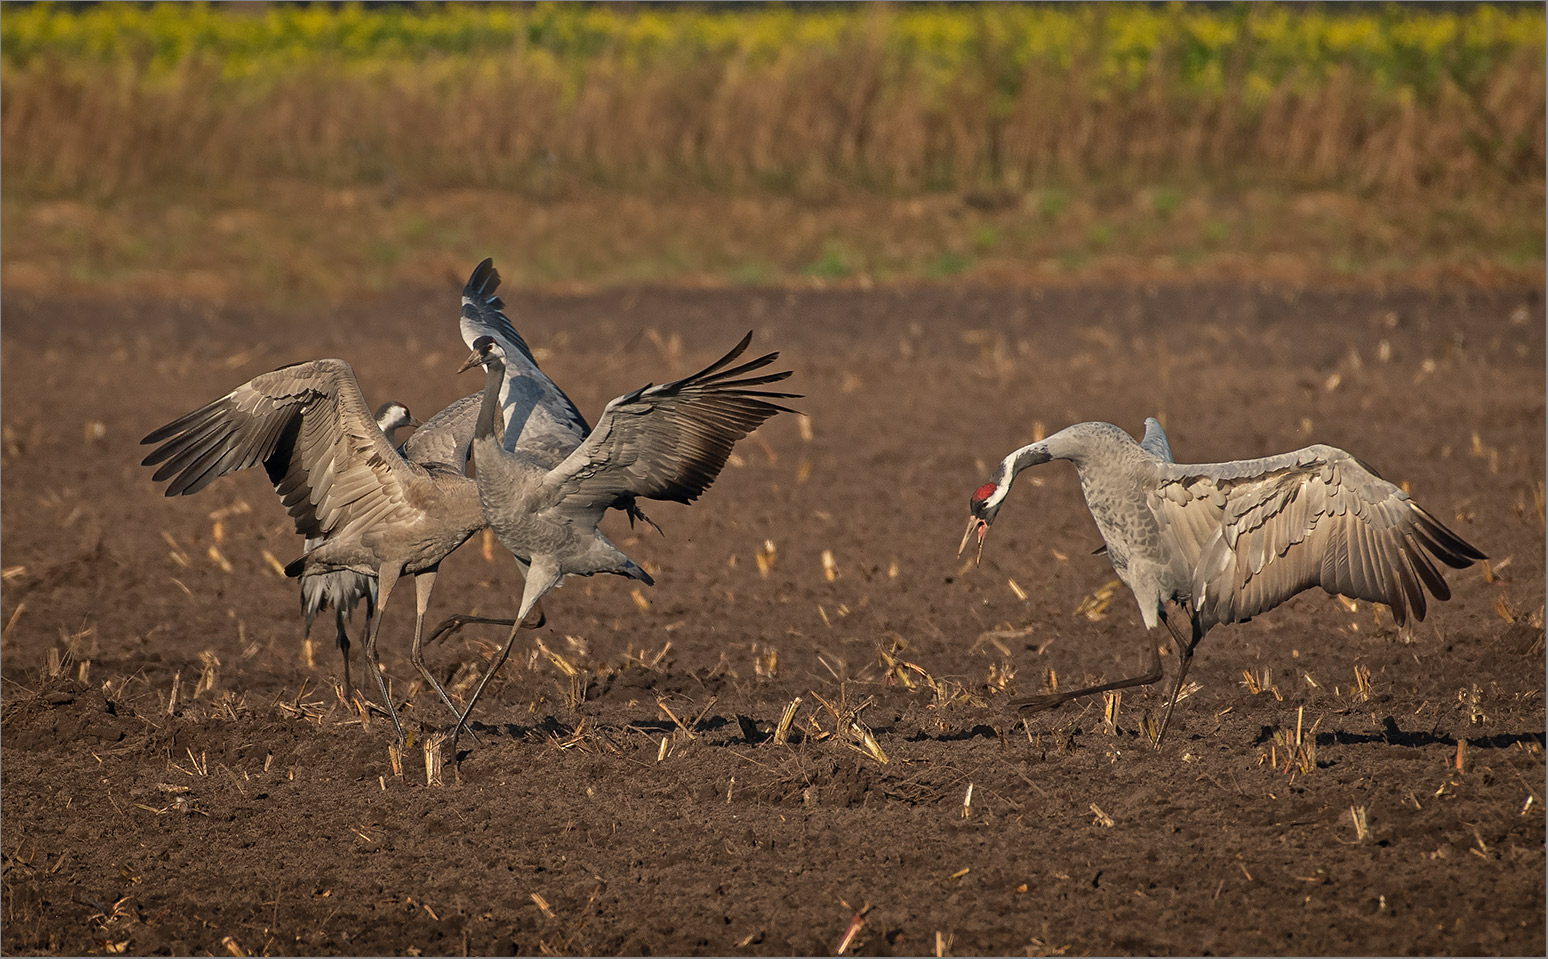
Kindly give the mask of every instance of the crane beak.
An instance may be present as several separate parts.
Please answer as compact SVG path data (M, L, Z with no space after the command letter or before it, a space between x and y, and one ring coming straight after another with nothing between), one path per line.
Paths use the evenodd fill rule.
M987 522L975 516L971 517L963 537L957 554L959 559L967 547L976 532L977 538L977 548L975 554L975 567L981 563L982 548L989 526Z
M479 351L474 351L467 359L458 370L458 374L465 372L477 366L481 366L485 359L485 354Z
M410 415L408 426L411 428L417 428L423 425L420 420Z

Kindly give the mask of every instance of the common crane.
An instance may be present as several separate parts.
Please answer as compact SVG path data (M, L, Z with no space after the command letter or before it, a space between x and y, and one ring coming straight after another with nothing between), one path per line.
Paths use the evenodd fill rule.
M774 362L777 352L727 369L746 349L752 337L750 331L732 351L698 373L660 386L647 385L609 401L595 429L581 439L567 439L545 456L511 452L500 443L494 423L504 395L518 395L525 385L510 374L506 344L485 333L474 340L474 350L459 372L484 365L486 382L473 442L479 498L485 518L503 545L529 567L515 622L523 620L537 601L569 575L618 574L652 585L652 578L596 528L607 508L631 509L637 497L690 503L706 490L724 466L735 443L785 407L769 401L798 396L753 388L787 379L789 371L748 376ZM503 648L474 690L453 733L452 748L486 685L505 662L518 632L514 625ZM481 305L464 303L464 318L478 321Z
M1073 425L1005 456L993 479L970 496L970 518L958 555L977 537L976 561L981 558L983 542L1018 473L1030 467L1060 459L1074 462L1085 500L1104 542L1115 572L1136 597L1147 629L1166 624L1179 653L1179 667L1156 742L1160 746L1198 641L1216 624L1244 622L1315 585L1335 594L1387 605L1399 626L1426 615L1425 589L1442 601L1451 591L1429 555L1454 568L1464 568L1486 556L1346 451L1321 444L1271 457L1201 465L1175 464L1157 453L1166 440L1143 447L1118 427L1101 421ZM1035 711L1098 692L1156 682L1163 674L1152 643L1152 665L1147 674L1087 688L1018 700L1017 708ZM1166 615L1166 602L1176 602L1189 617L1192 635L1186 640Z
M375 614L378 578L351 570L338 571L304 574L300 578L301 605L305 622L305 638L309 638L316 617L325 608L331 606L335 612L336 644L341 654L343 694L346 702L353 702L355 690L351 676L350 643L346 622L363 599L366 603L365 628L368 633ZM375 414L376 423L391 444L395 442L395 433L399 428L421 426L403 403L389 400L378 408ZM307 538L304 550L309 550L322 543L322 538Z
M399 452L378 427L366 405L353 370L345 360L328 358L293 364L256 377L222 397L151 432L141 443L161 443L142 461L145 466L160 465L152 479L169 481L166 496L194 494L218 477L262 464L309 549L285 568L286 575L304 579L350 576L376 581L375 615L366 628L365 652L400 741L405 736L381 669L377 644L383 611L400 576L415 578L417 609L411 661L456 716L461 714L424 662L421 643L423 620L440 562L484 525L476 485L465 471L480 394L461 398L421 425ZM346 670L346 700L355 695Z

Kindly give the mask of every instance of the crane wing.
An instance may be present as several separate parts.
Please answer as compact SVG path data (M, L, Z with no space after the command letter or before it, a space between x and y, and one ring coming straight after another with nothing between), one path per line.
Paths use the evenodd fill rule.
M455 401L421 424L403 445L402 450L408 461L422 465L433 463L444 464L465 473L482 393L475 393Z
M1333 593L1388 605L1399 625L1426 614L1425 588L1444 601L1451 593L1430 556L1458 569L1485 557L1408 497L1344 450L1318 445L1278 456L1223 464L1162 466L1162 480L1149 500L1169 552L1188 568L1176 570L1192 583L1190 601L1199 625L1206 630L1215 624L1246 621L1314 585Z
M491 336L504 352L507 378L501 388L500 403L506 426L503 445L509 451L522 450L557 462L574 450L590 431L586 420L570 399L539 367L531 351L505 314L503 300L495 293L501 278L488 257L476 267L463 291L460 329L469 349L480 336Z
M588 438L547 476L544 483L558 501L595 513L597 518L621 497L640 497L688 503L701 494L723 469L734 444L779 411L793 412L769 400L799 397L795 395L752 388L787 379L790 371L747 376L773 362L779 354L773 352L732 368L725 368L745 351L752 337L750 331L732 351L698 373L660 386L650 385L611 400Z
M1147 417L1144 424L1145 428L1143 438L1139 441L1139 445L1148 452L1167 463L1174 463L1174 457L1169 443L1169 439L1160 422L1153 417Z
M321 359L287 366L254 378L226 395L148 434L141 443L161 443L143 460L143 465L160 465L152 479L169 481L166 496L194 494L218 477L262 464L295 523L297 532L314 540L411 509L404 494L413 469L389 444L367 406L351 366L341 359Z

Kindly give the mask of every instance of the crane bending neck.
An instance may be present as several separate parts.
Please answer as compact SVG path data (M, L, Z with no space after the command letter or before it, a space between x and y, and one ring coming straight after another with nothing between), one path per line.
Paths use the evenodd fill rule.
M486 381L475 426L475 439L484 440L496 438L495 412L499 404L499 396L505 370L503 361L492 355L485 362Z
M995 489L985 504L990 508L997 507L1009 492L1014 479L1024 469L1045 463L1057 457L1050 452L1046 439L1023 447L1004 458L996 478Z

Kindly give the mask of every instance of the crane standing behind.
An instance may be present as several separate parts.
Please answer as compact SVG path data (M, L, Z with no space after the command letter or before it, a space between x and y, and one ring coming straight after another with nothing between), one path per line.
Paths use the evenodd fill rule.
M354 704L356 695L351 673L350 642L346 623L362 600L366 602L365 629L368 634L377 606L378 581L376 576L350 570L303 574L300 578L301 605L305 623L304 638L309 638L316 617L324 608L331 606L335 612L336 642L342 661L342 697L346 703ZM394 443L396 431L401 428L421 426L403 403L389 400L378 408L375 414L377 424L390 444ZM309 550L323 542L322 537L306 538L304 550Z

